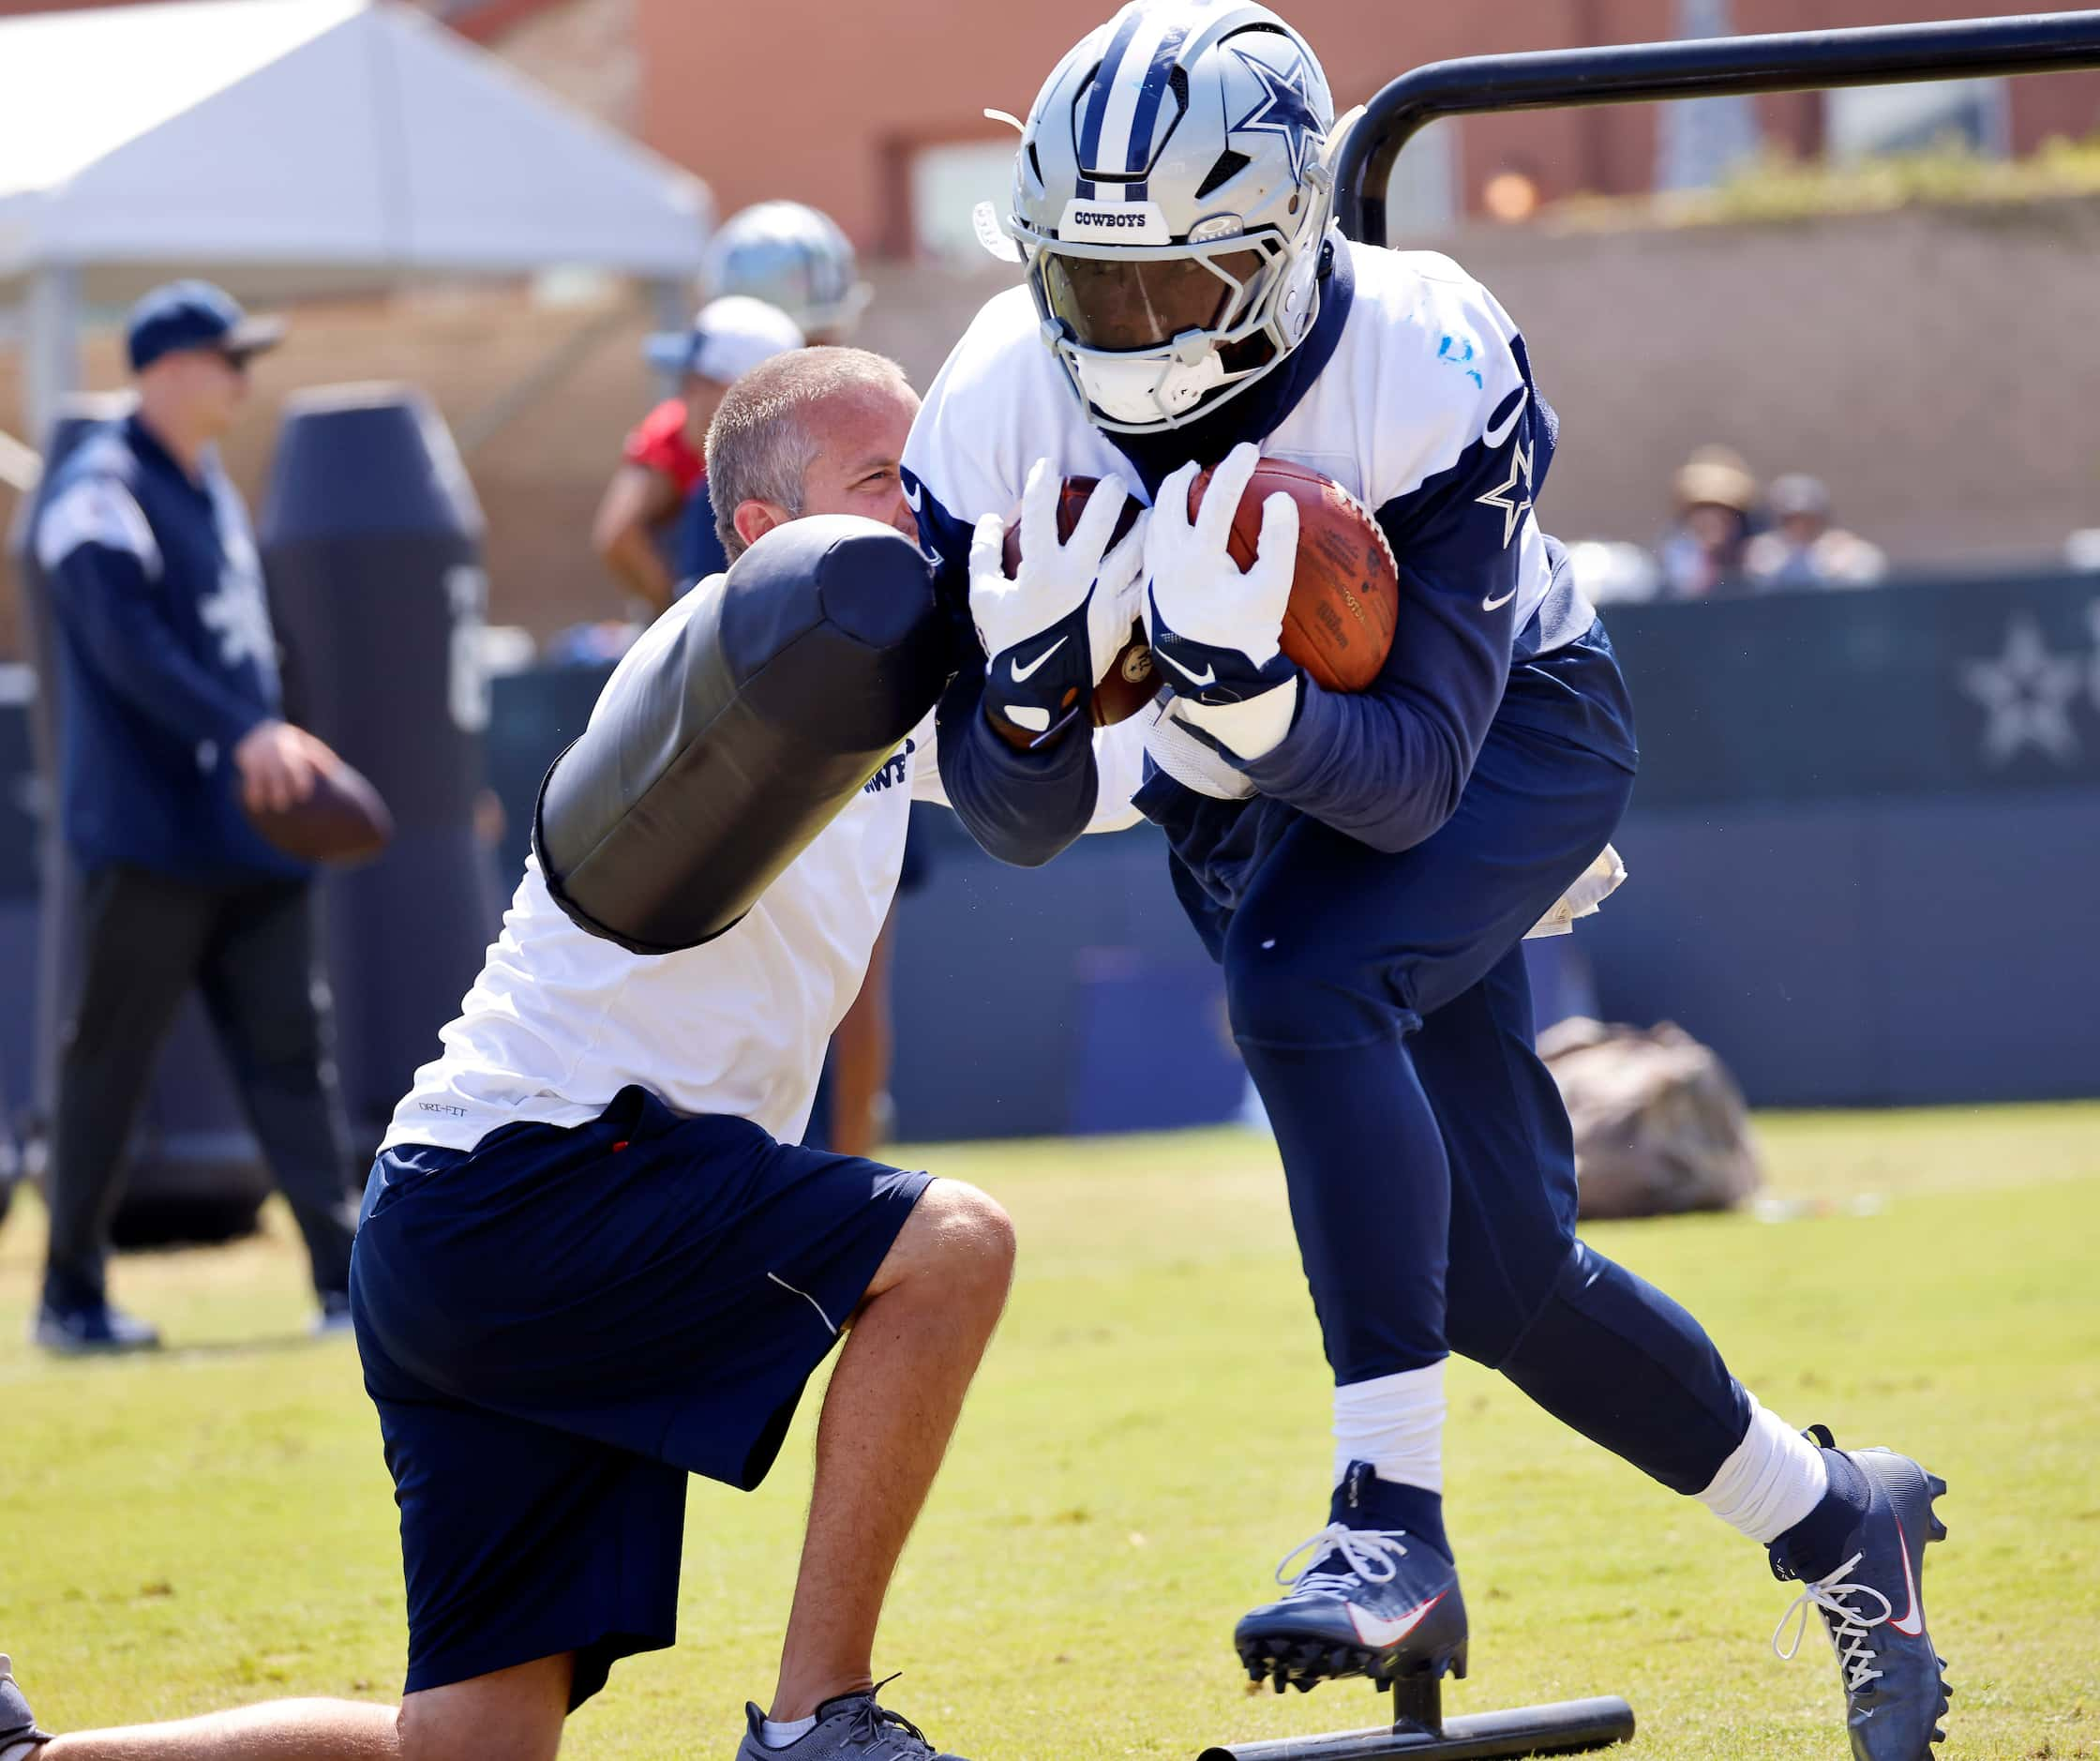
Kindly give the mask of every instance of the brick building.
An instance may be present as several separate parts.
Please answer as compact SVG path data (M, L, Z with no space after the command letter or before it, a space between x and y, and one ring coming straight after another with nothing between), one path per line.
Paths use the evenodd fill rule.
M977 194L1004 193L999 157L1012 133L982 118L985 106L1024 113L1050 67L1111 0L1054 7L989 6L982 0L892 0L848 8L832 0L770 0L758 7L714 0L629 0L640 57L639 133L652 146L709 177L727 213L747 201L781 194L825 204L862 245L893 255L956 236ZM1458 55L1653 39L1672 36L1678 0L1520 0L1503 7L1395 5L1392 0L1286 0L1280 6L1319 53L1342 108L1358 103L1408 68ZM1547 200L1582 189L1625 194L1655 187L1659 106L1483 116L1460 122L1442 143L1424 140L1411 206L1431 225L1479 209L1481 190L1497 172L1515 169L1533 180ZM2023 152L2053 135L2100 131L2100 74L2027 78L1948 106L1945 118L2002 147ZM1832 135L1862 143L1916 130L1921 113L1880 93L1782 95L1758 103L1766 140L1808 155ZM1732 23L1742 33L2076 8L1957 0L1732 0Z
M1115 0L1020 8L981 0L886 0L853 8L827 0L411 0L572 102L708 178L726 214L752 201L785 195L825 206L866 250L891 257L936 254L968 241L969 206L982 195L1003 193L1010 132L982 116L986 106L1021 113L1058 55ZM1659 39L1673 35L1688 0L1518 0L1499 8L1397 5L1391 0L1285 0L1280 8L1312 41L1344 109L1408 68L1446 57ZM1406 155L1394 211L1430 232L1482 212L1482 193L1500 172L1520 173L1546 202L1576 192L1635 193L1656 187L1664 106L1471 117L1423 138ZM1763 143L1804 157L1835 147L1912 142L1950 128L1995 149L2025 154L2052 136L2100 133L2100 73L2020 79L1965 93L1904 89L1779 95L1756 101ZM1736 32L1768 32L2080 9L2061 0L1726 0L1725 14ZM96 0L0 0L0 14L64 8Z

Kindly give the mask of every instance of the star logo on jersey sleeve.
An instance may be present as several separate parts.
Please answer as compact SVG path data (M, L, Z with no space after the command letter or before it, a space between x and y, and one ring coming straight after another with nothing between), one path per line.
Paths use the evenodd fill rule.
M1535 450L1520 439L1511 447L1510 474L1508 480L1489 492L1476 499L1478 504L1502 512L1506 520L1504 547L1506 550L1514 537L1521 522L1533 506L1531 489Z
M1291 68L1280 70L1237 46L1233 52L1260 83L1263 97L1253 109L1228 130L1228 135L1263 132L1283 140L1294 182L1302 183L1314 149L1326 140L1326 130L1313 108L1303 57L1295 57Z

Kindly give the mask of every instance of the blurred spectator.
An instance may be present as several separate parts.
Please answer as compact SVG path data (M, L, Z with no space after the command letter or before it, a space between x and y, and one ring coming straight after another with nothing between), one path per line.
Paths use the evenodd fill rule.
M1831 524L1829 493L1822 480L1805 474L1791 474L1776 478L1767 492L1765 509L1774 528L1752 537L1745 556L1748 575L1760 590L1871 585L1886 576L1886 556L1877 546Z
M158 1052L186 993L198 985L258 1139L307 1241L324 1330L346 1329L352 1218L345 1126L329 1055L330 999L316 962L310 870L263 843L242 809L284 809L305 799L332 756L322 743L283 721L275 638L246 508L218 462L216 447L247 399L248 361L282 337L281 322L250 318L220 289L190 280L155 289L133 309L127 339L138 408L87 435L61 467L34 532L38 557L51 582L63 681L60 757L63 832L82 874L81 982L61 1043L49 1178L50 1240L36 1343L57 1351L127 1350L158 1345L155 1330L110 1305L104 1282L108 1227L120 1196L125 1151Z
M1747 555L1758 497L1758 482L1740 455L1722 445L1700 447L1678 472L1673 482L1678 519L1658 549L1667 597L1705 598L1745 590L1747 579Z
M859 277L856 254L847 235L828 215L804 203L772 200L743 209L725 222L711 239L701 267L701 286L710 299L741 295L760 300L788 314L812 345L848 343L873 292Z
M599 620L567 626L549 637L540 657L544 665L550 667L592 667L615 665L640 636L642 625L621 620Z
M614 579L639 598L651 619L671 604L678 586L723 570L726 565L707 495L703 448L707 429L731 383L763 361L804 343L800 328L781 311L757 299L735 295L713 300L698 312L690 330L652 336L645 352L652 367L681 376L681 395L659 403L626 438L622 462L607 487L593 523L593 546Z
M1643 547L1625 541L1582 540L1568 546L1568 564L1584 597L1595 607L1648 602L1658 597L1662 586L1662 573L1655 557Z

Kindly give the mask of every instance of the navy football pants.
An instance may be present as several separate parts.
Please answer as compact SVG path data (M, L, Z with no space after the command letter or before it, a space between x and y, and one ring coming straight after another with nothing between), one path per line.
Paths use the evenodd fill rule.
M1698 1323L1666 1296L1576 1241L1577 1194L1569 1124L1552 1078L1538 1057L1520 941L1604 848L1628 802L1633 776L1581 733L1599 719L1583 697L1600 694L1628 727L1623 685L1608 646L1585 644L1513 671L1510 692L1451 820L1414 850L1386 854L1307 817L1283 835L1229 922L1222 948L1233 1029L1278 1138L1297 1234L1329 1362L1341 1385L1429 1365L1453 1349L1505 1373L1555 1416L1680 1492L1701 1491L1741 1440L1748 1422L1748 1400Z

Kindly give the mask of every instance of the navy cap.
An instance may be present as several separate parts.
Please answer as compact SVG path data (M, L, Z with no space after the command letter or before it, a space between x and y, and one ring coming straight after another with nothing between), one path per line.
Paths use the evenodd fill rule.
M281 318L249 316L224 290L205 281L191 279L164 284L144 294L132 309L128 324L128 349L132 370L138 372L166 354L186 350L208 349L244 359L273 347L283 339L285 324Z

